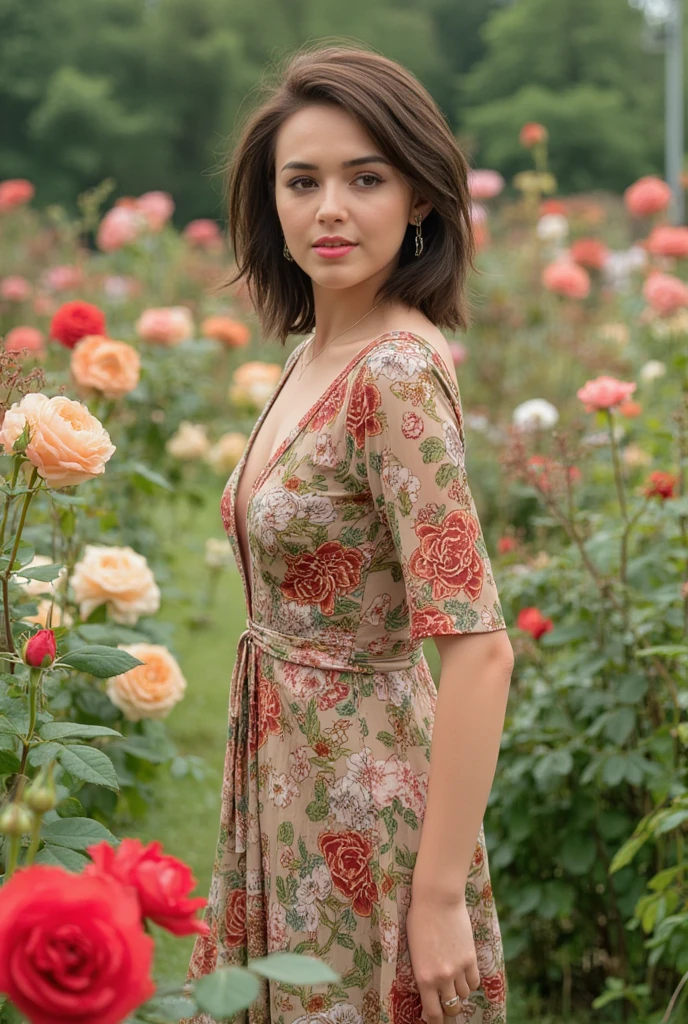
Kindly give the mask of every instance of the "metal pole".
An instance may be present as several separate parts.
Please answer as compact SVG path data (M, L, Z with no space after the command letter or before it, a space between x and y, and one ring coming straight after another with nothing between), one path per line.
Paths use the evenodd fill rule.
M684 99L683 70L683 0L668 0L668 15L666 23L665 98L665 151L666 179L672 189L673 197L671 212L671 219L674 224L683 224L685 217L685 195L682 181L684 150Z

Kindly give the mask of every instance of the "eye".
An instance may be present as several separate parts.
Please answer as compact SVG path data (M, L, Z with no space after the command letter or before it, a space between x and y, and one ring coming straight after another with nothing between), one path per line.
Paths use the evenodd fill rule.
M368 172L358 175L357 178L366 178L372 180L373 185L380 183L383 180L376 175Z
M297 187L301 182L314 183L312 178L301 176L291 180L287 183L287 187L295 191L307 191L312 189L306 188L301 188ZM363 186L365 188L371 188L382 182L381 178L374 174L369 172L365 172L356 176L355 181L361 179L369 179L371 184Z

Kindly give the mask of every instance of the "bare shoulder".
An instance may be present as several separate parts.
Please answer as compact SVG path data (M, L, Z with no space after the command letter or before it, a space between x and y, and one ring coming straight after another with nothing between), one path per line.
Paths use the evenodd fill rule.
M420 337L433 347L444 363L450 377L458 387L454 363L447 340L441 330L427 320L419 323L413 323L405 329Z

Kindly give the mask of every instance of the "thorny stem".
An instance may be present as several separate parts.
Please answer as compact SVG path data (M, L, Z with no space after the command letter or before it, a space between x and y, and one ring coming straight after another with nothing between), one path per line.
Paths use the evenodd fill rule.
M16 653L12 633L9 603L9 581L21 538L30 501L38 488L33 488L39 471L34 467L29 484L29 488L25 493L18 525L12 549L6 570L0 576L2 583L3 607L5 634L5 650L12 654ZM14 662L10 662L9 672L14 673ZM5 515L8 507L9 499L6 499ZM3 520L3 531L2 536L4 541L4 528L5 520Z

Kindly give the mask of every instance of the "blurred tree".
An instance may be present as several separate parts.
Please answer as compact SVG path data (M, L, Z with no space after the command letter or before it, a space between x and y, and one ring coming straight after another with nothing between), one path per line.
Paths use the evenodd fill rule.
M663 172L663 56L648 46L643 14L626 0L521 0L494 13L483 29L486 54L462 80L460 106L463 127L479 141L479 164L498 167L507 177L530 163L518 141L518 132L524 121L542 121L549 129L552 167L563 191L593 187L623 188L641 173Z

